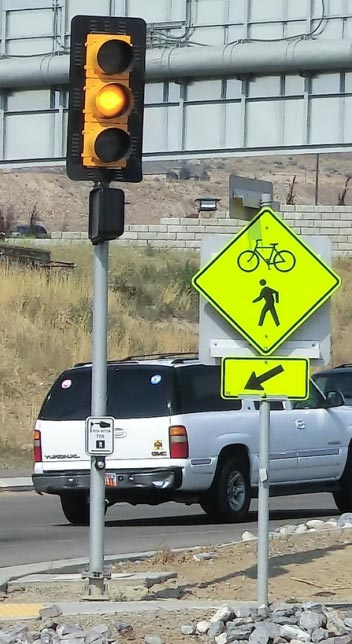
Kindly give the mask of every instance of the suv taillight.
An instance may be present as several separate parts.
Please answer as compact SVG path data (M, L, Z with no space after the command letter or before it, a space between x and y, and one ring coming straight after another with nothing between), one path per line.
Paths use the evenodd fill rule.
M189 452L188 440L186 427L182 426L170 426L169 429L170 458L188 458Z
M40 462L42 461L42 457L41 436L41 432L38 430L34 430L33 435L33 458L35 463Z

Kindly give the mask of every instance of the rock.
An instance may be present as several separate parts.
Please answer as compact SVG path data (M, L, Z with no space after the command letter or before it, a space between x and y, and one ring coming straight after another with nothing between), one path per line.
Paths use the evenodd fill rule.
M326 625L326 629L329 633L330 636L335 636L344 635L348 633L348 629L345 625L343 620L339 617L337 611L330 609L325 609L324 613L327 619Z
M107 638L102 636L97 630L96 631L94 626L93 628L89 630L86 634L85 639L85 644L92 644L93 642L96 644L103 644L105 643L100 640L105 640L105 642Z
M311 519L313 520L308 520L306 523L307 528L310 529L324 529L325 525L325 524L323 520L315 519Z
M277 615L273 614L270 619L275 623L279 625L291 624L292 625L297 625L298 621L298 617L294 616L295 615L290 616L286 615Z
M256 540L257 538L252 532L248 531L244 531L242 534L241 538L243 542L247 541Z
M28 627L25 625L20 625L16 626L12 626L4 631L0 631L0 644L14 644L19 641L26 641L28 638Z
M39 611L41 618L52 618L60 616L63 614L61 609L55 604L51 604L53 605L44 608Z
M264 621L255 623L255 628L249 637L249 644L267 644L271 643L274 639L280 637L281 633L281 629L286 627L281 627L273 622L267 621Z
M296 534L302 534L306 532L307 532L308 529L306 525L304 524L299 524L296 529Z
M311 634L311 641L314 643L320 642L329 638L329 634L328 631L322 628L316 628Z
M253 629L253 625L247 625L247 630L245 630L245 625L236 627L231 625L231 621L226 624L226 628L228 635L232 638L228 640L232 642L236 640L240 641L247 640L251 634Z
M326 617L322 614L315 611L310 610L306 610L301 613L298 623L301 628L304 629L310 633L326 624Z
M197 623L196 632L199 634L206 634L209 629L211 625L210 622L203 620Z
M279 533L283 535L290 534L294 534L296 531L296 526L292 524L288 524L288 525L283 526L279 529Z
M338 518L337 523L337 527L343 527L347 524L352 524L352 513L350 513L346 512L348 513L344 513Z
M352 629L352 619L351 617L347 617L344 619L344 623L347 628Z
M219 608L216 612L212 618L210 618L210 623L214 623L221 620L221 621L226 622L230 620L233 615L233 610L229 607L225 605Z
M58 635L53 629L47 629L45 628L41 631L40 636L40 644L53 644L56 639L57 639Z
M224 622L220 620L211 624L209 630L208 628L207 635L208 637L211 641L215 639L215 637L223 633L224 631Z
M220 556L216 553L212 552L206 552L204 553L200 553L193 555L193 559L198 562L205 560L212 560L217 558Z
M163 644L163 642L161 638L157 635L146 635L144 639L144 643L147 644Z
M181 626L181 633L184 635L193 635L195 632L195 626L186 624Z
M126 622L115 622L115 627L116 631L120 634L125 634L129 633L133 631L133 626L130 624Z
M84 634L81 628L77 625L67 624L68 623L64 623L57 626L56 632L62 639L66 637L65 636L69 635L70 636L76 633Z
M251 606L244 606L246 605L236 608L235 612L235 616L238 618L250 618L255 615L256 615L256 608Z
M281 626L281 633L280 631L281 636L288 640L295 639L305 642L310 640L310 635L306 632L297 626L291 625L290 624Z
M215 643L218 644L226 644L231 641L229 640L226 632L223 633L215 637Z

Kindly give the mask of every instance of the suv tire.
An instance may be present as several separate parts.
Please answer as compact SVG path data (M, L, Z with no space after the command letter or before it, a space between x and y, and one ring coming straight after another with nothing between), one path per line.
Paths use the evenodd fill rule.
M339 483L340 485L340 489L333 493L333 497L338 510L342 513L348 512L352 512L352 484L351 480L352 468L352 451L350 445L346 464L345 469Z
M60 497L63 512L66 518L72 525L81 526L85 526L89 525L89 519L90 509L88 497L87 493L78 492L64 493Z
M202 509L213 519L229 522L241 522L247 517L251 498L248 466L238 457L231 457L226 460L220 466L211 490L200 502Z
M351 490L342 490L333 493L333 497L336 505L340 513L351 512L352 510L352 497Z

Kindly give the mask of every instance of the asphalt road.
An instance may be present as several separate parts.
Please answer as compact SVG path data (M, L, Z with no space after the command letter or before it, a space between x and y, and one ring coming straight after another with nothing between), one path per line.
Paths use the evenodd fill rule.
M105 555L123 554L172 547L183 547L199 545L212 545L239 540L243 531L248 529L256 533L257 527L256 500L247 523L239 524L214 524L209 521L198 505L188 507L173 503L156 506L143 506L133 507L126 504L116 505L109 509L106 519L105 540ZM74 527L67 523L57 497L39 496L33 492L1 492L0 497L0 568L13 565L82 557L87 557L89 552L89 528L81 527ZM270 500L270 529L289 523L298 523L317 517L325 518L337 514L331 494L320 494L276 498Z

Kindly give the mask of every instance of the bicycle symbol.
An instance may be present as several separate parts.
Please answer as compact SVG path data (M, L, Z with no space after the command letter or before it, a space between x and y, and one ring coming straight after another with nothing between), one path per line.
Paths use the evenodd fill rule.
M258 267L261 260L265 262L269 269L272 266L280 272L290 272L294 267L296 263L296 259L292 252L285 249L281 250L277 249L278 243L272 243L266 246L259 243L263 239L257 239L253 250L246 250L240 253L237 259L237 263L240 269L245 272L254 272ZM265 250L270 251L270 253L267 257L260 251Z

